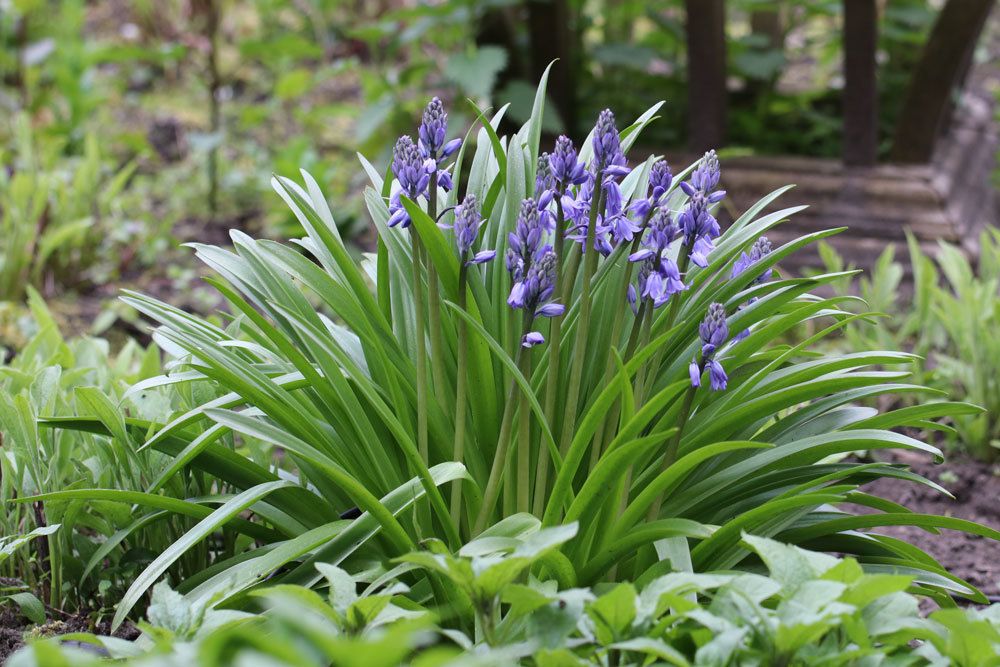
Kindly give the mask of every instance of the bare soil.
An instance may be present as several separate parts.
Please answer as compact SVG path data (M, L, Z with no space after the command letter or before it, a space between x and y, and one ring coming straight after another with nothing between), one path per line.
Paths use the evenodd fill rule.
M139 630L130 622L126 622L115 632L111 634L110 618L94 623L91 618L84 614L60 614L43 625L35 627L23 617L12 605L0 607L0 664L6 661L8 657L22 647L29 636L38 637L50 637L82 632L90 632L101 635L110 635L124 639L133 640L139 636Z
M953 495L953 499L941 494L932 488L899 479L883 478L866 486L865 490L903 505L914 512L954 517L976 522L1000 530L1000 466L955 456L945 464L935 465L930 458L923 455L906 452L893 455L893 461L905 463L915 472L941 485ZM987 538L950 530L942 530L939 535L933 535L922 529L910 526L880 527L877 532L895 537L917 545L938 561L950 572L976 586L993 601L1000 602L1000 543Z

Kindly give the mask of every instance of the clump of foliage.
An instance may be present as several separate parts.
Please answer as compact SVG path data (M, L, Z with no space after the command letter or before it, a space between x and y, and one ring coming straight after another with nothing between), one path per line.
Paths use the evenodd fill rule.
M938 610L925 619L918 612L918 599L905 591L913 579L905 575L866 573L854 559L840 559L744 534L742 543L766 565L759 573L697 573L679 571L659 576L639 586L628 583L592 588L560 588L555 582L519 577L575 533L573 525L541 529L527 517L512 517L505 522L521 524L518 536L501 539L485 534L465 545L457 554L420 552L403 557L402 562L420 564L466 589L480 604L481 623L472 635L445 628L436 614L411 600L414 590L394 576L353 577L338 566L316 564L326 595L294 584L259 590L251 598L265 610L260 614L195 606L162 583L154 588L142 645L91 635L67 636L74 649L51 641L37 642L11 659L10 667L58 664L79 667L108 664L93 654L103 650L124 665L182 665L194 661L206 667L241 664L366 666L427 665L644 665L653 662L680 666L728 664L808 665L825 664L992 664L1000 650L1000 605L981 610Z
M0 516L0 577L5 578L0 597L10 596L33 622L45 619L44 605L56 611L107 614L135 576L163 549L188 530L227 492L216 480L192 477L170 479L168 496L151 496L160 474L173 463L170 457L152 450L140 451L127 432L124 418L160 420L187 404L183 391L172 395L158 388L143 389L141 382L162 372L158 348L143 348L131 340L114 354L106 340L94 338L64 339L37 292L29 291L30 335L22 348L0 365L0 498L5 510ZM40 427L38 420L89 414L107 429L107 434ZM175 576L186 576L203 569L209 563L207 545L176 565ZM154 510L135 523L132 508L137 498L145 498ZM97 488L84 502L72 497L72 489ZM40 494L50 494L46 504L31 500ZM220 543L211 548L235 549ZM0 359L8 354L0 347Z
M620 132L607 109L579 149L562 136L549 154L539 150L545 99L543 81L530 119L513 137L496 135L504 109L481 123L474 151L450 133L446 111L437 99L427 106L415 141L406 135L396 143L391 180L361 158L372 184L365 197L378 233L378 249L358 262L348 250L316 181L303 171L304 186L280 177L273 184L308 233L293 246L232 233L233 251L195 243L195 252L221 276L208 279L233 308L224 326L134 292L124 300L156 322L155 339L172 357L167 373L140 383L143 389L169 385L196 400L164 421L86 416L42 419L41 428L104 433L171 455L170 464L144 492L127 496L138 510L130 531L151 521L190 477L235 491L152 561L120 600L114 623L120 624L155 582L199 547L212 565L176 584L190 604L239 608L255 590L277 585L318 585L317 563L336 565L350 572L378 571L432 537L452 552L479 535L510 539L508 517L530 513L547 529L573 523L576 535L549 551L539 567L568 586L630 581L641 587L667 571L753 569L758 559L741 537L744 532L816 549L853 555L866 570L911 575L914 589L951 606L951 593L983 601L982 595L914 546L863 529L890 524L960 529L997 539L1000 533L960 519L915 514L857 489L884 475L929 484L900 466L839 460L837 455L863 449L909 448L940 456L934 447L892 430L975 408L943 401L884 413L856 404L872 397L927 390L884 368L909 365L912 355L891 351L821 354L813 346L850 323L852 297L812 295L845 274L786 279L775 268L784 257L839 230L815 232L774 249L762 235L800 208L761 214L785 189L769 194L723 231L711 213L725 195L713 152L676 175L655 155L631 169L625 156L659 105ZM479 613L467 587L451 578L410 572L427 603L450 611L447 626L471 632ZM281 451L280 469L227 445L237 439ZM108 491L77 487L24 500L93 500ZM793 346L778 341L805 321L825 322L817 334ZM852 515L850 505L870 506L876 513Z
M26 285L77 285L86 278L104 277L93 273L118 265L113 255L128 245L130 231L137 233L128 214L121 209L122 194L134 172L134 163L118 168L101 151L96 135L85 136L83 154L75 158L66 158L63 153L64 142L32 130L27 116L20 115L13 119L15 141L11 151L0 150L6 168L0 175L0 300L22 299Z
M1000 318L1000 233L989 228L979 236L979 256L973 264L962 249L942 241L932 255L925 253L914 237L908 237L908 258L912 273L912 295L902 284L906 268L895 259L895 248L891 245L882 253L869 278L863 278L856 287L851 281L837 283L838 293L846 294L856 289L875 312L885 315L870 322L859 321L846 328L842 346L854 350L904 349L914 352L911 367L915 378L942 396L958 396L986 410L963 410L953 414L951 426L935 425L942 432L949 447L964 451L980 460L995 461L1000 443L1000 424L996 416L1000 410L1000 386L997 381L1000 345L994 337L985 334ZM844 260L827 246L821 254L828 269L838 271L844 269ZM910 396L906 402L915 404L919 399Z

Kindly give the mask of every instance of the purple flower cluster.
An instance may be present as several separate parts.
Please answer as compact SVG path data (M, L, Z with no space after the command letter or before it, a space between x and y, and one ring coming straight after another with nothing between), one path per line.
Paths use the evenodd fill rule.
M434 196L428 190L432 175L436 177L437 185L448 192L454 185L448 168L441 167L443 161L458 151L462 143L460 138L446 142L447 128L447 115L440 100L435 96L425 109L418 131L418 143L414 144L411 137L403 136L398 139L393 152L392 172L401 186L390 198L390 210L389 226L409 227L411 221L400 200L403 195L414 201L421 196Z
M550 160L557 180L564 187L571 183L580 185L574 196L568 193L563 195L562 205L570 224L567 237L581 244L585 244L594 195L599 186L604 207L596 215L594 249L606 256L612 252L614 245L631 241L640 228L623 210L624 202L619 183L620 178L630 173L621 145L613 113L609 110L603 110L600 114L592 136L592 145L594 153L591 169L587 171L578 163L576 153L568 139L561 137Z
M726 390L728 378L723 367L719 361L715 359L715 353L727 340L729 334L725 307L719 303L712 303L709 307L703 322L699 326L699 334L702 341L702 360L700 365L697 360L692 359L688 369L692 386L696 388L701 386L701 375L707 367L710 377L710 386L713 391Z
M462 139L456 138L446 143L447 127L447 115L439 98L434 97L424 110L421 124L418 133L420 147L425 156L435 160L446 158L453 154L461 147Z
M578 160L577 152L571 140L566 135L561 135L556 141L554 150L549 156L549 163L554 180L563 191L570 185L580 185L586 181L587 177L585 165Z
M630 262L640 262L637 285L629 285L627 296L634 312L638 312L637 301L649 298L654 308L658 308L668 301L672 295L686 289L674 260L664 257L663 253L677 236L679 231L669 211L659 207L654 213L645 231L642 248L628 257Z
M411 137L404 135L397 140L393 153L392 171L401 187L392 196L390 204L390 217L388 223L390 227L397 226L408 227L411 221L408 214L400 202L400 196L404 195L414 201L426 192L430 181L430 177L434 170L433 162L425 159L419 147L413 143Z
M748 270L772 251L772 245L767 237L763 236L756 240L749 252L743 252L733 265L731 279L737 278ZM754 278L751 284L761 284L767 282L772 277L772 269L768 268L759 275ZM734 338L738 342L749 336L749 329L744 329ZM757 297L753 297L748 300L746 306L756 302Z
M551 301L555 291L557 271L557 258L551 247L543 243L545 230L537 202L530 198L522 202L514 231L508 234L508 248L506 258L506 266L511 275L513 283L507 302L511 308L527 310L534 317L555 317L564 313L564 306ZM522 345L527 348L544 342L544 337L538 332L528 332L522 340Z
M650 170L647 197L636 200L629 208L630 213L640 219L645 218L650 212L661 204L664 197L672 184L673 176L668 163L665 159L658 159L652 166Z
M600 176L626 176L629 172L626 160L621 147L619 133L617 129L614 114L608 109L604 109L600 113L594 129L592 143L594 154L595 173Z
M470 193L454 208L454 224L450 226L446 225L439 225L445 228L453 228L455 241L461 261L466 265L482 264L493 259L496 254L496 250L483 250L476 253L470 258L467 258L478 237L482 221L476 196Z
M709 206L722 200L725 196L725 191L714 191L715 186L719 183L720 173L719 163L715 151L709 151L704 156L688 182L681 183L681 188L689 197L687 204L678 221L684 237L684 245L688 249L690 260L696 265L704 268L708 265L707 256L714 248L714 240L721 234L718 222L709 210Z
M746 272L751 266L759 261L772 251L772 244L765 235L757 239L751 248L749 254L744 251L736 261L732 269L731 278L735 278ZM754 279L754 283L762 283L767 282L771 277L773 271L769 268Z

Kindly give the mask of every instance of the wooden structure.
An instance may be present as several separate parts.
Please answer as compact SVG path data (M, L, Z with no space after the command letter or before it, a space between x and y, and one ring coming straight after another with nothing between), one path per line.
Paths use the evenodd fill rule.
M929 162L938 139L947 129L953 91L961 85L968 72L976 43L996 0L948 0L940 11L918 65L913 74L894 138L893 161L915 164ZM689 147L693 152L724 145L727 87L726 77L725 0L686 0L686 37L688 53L688 82ZM877 152L877 49L879 0L843 0L843 64L844 72L843 105L843 163L853 166L875 165Z
M939 239L960 245L970 254L975 254L981 229L998 223L998 202L991 180L1000 146L993 101L984 95L966 94L956 112L950 129L937 145L931 163L922 165L881 164L869 167L845 166L839 160L802 157L737 157L723 162L723 183L730 201L721 216L725 222L735 212L743 211L768 192L791 182L797 186L780 198L769 210L804 204L810 206L768 234L772 241L779 244L801 235L822 229L846 226L851 230L829 240L850 264L869 269L888 244L897 244L897 258L906 264L905 232L913 233L926 251L933 252ZM819 266L815 248L795 255L782 264L783 269L797 274L802 268ZM685 164L696 156L678 156L679 164Z
M956 110L954 93L969 76L975 46L996 0L948 0L940 11L910 84L894 136L891 164L877 164L877 49L879 0L843 0L844 34L843 144L841 160L800 157L749 157L724 161L724 186L730 193L729 212L743 210L767 192L790 182L798 186L779 201L781 207L807 203L811 207L774 231L772 240L779 243L818 229L846 226L852 230L831 240L847 261L863 268L870 267L889 242L899 244L899 259L905 259L905 233L910 230L928 251L940 240L955 242L974 254L980 229L998 221L997 202L991 179L1000 142L997 136L993 95L967 89ZM687 30L690 87L689 116L696 119L689 136L688 162L708 146L721 146L725 131L726 70L715 65L724 24L724 0L687 0L688 14ZM818 264L815 252L796 255L791 271ZM698 61L715 52L709 63Z

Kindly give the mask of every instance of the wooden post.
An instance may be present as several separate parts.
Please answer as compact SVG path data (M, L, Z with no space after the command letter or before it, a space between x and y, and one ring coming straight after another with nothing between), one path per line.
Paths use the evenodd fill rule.
M972 52L995 1L991 0L949 0L941 10L929 36L908 88L894 134L891 158L895 161L907 163L925 163L931 160L936 140L944 130L951 106L952 92L960 85L971 60Z
M726 77L725 8L724 0L685 0L686 14L686 32L688 67L688 144L691 151L698 152L722 146L725 139L727 102Z
M842 152L844 163L848 165L870 166L875 164L877 157L878 135L876 68L876 58L878 19L876 0L843 0L844 15L843 20L844 70L843 109L844 123Z
M576 89L573 17L567 0L527 0L529 38L531 46L532 83L537 83L551 61L557 60L550 72L547 89L548 97L554 103L568 135L575 136L576 124Z

